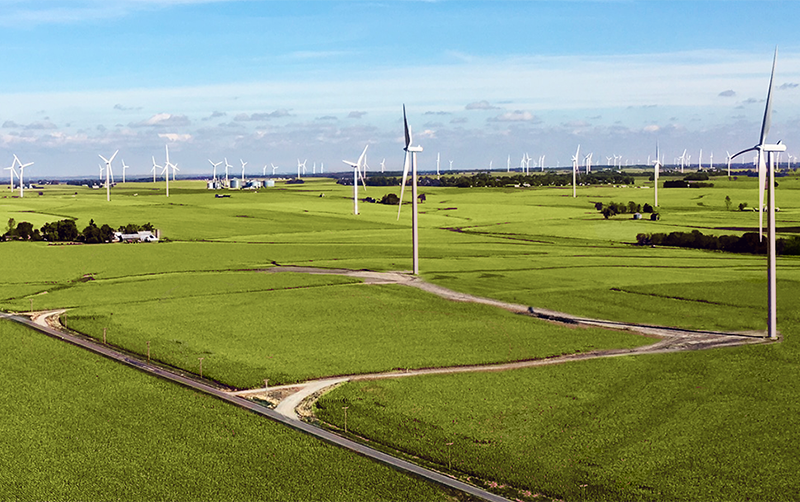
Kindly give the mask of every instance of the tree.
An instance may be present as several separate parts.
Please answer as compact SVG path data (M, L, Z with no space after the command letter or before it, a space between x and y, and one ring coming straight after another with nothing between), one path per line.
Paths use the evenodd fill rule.
M384 195L379 202L380 204L393 205L399 205L400 200L398 196L393 193L389 193L391 194Z
M647 213L653 213L653 208L649 203L645 203L642 209L642 212Z
M31 223L23 221L18 224L14 232L16 236L23 240L29 240L33 235L33 226Z
M747 203L745 201L744 203L740 203L738 207L740 211L745 211L747 207Z
M16 223L14 218L9 218L7 226L7 230L6 234L13 235L13 232L16 226Z
M728 196L726 196L725 200L725 204L728 211L730 211L731 210L732 202L731 198Z

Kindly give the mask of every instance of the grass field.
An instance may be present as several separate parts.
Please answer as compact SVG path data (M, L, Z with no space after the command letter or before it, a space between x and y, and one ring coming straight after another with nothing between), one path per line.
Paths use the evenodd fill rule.
M147 375L5 320L0 322L3 385L0 391L0 427L6 440L0 441L0 500L207 500L211 501L274 500L451 500L445 493L421 481L319 441L218 400Z
M230 199L216 199L196 182L179 182L168 200L148 183L115 187L110 204L100 192L84 188L46 187L44 196L0 199L0 218L42 223L70 216L83 228L91 218L100 224L153 223L170 241L157 244L48 246L44 243L4 242L0 308L14 309L69 307L68 325L97 337L108 327L110 342L142 353L149 339L154 357L191 370L204 356L204 375L239 386L338 374L398 368L503 361L647 342L631 335L564 328L476 305L455 304L400 286L364 286L340 277L265 274L253 271L278 264L387 271L411 269L409 216L405 207L398 223L396 207L362 203L360 216L352 216L352 188L312 179L304 185L234 193ZM520 489L565 499L795 499L790 473L798 467L786 448L798 434L793 334L800 322L793 317L800 288L800 259L779 258L779 327L785 339L778 345L598 361L496 374L431 377L345 386L321 401L320 415L334 424L342 421L340 400L349 402L348 429L443 465L449 441L454 470ZM756 205L756 180L742 177L735 181L715 178L713 188L659 190L661 222L635 221L621 215L606 221L594 208L594 202L652 202L652 187L581 187L573 200L571 188L499 189L422 188L428 201L420 206L420 266L424 279L456 290L580 315L703 329L765 330L765 257L704 251L630 246L637 233L699 230L707 234L740 234L758 227L757 213L726 210L724 199ZM778 226L791 235L800 225L799 179L780 178ZM397 189L370 187L366 195L378 198Z

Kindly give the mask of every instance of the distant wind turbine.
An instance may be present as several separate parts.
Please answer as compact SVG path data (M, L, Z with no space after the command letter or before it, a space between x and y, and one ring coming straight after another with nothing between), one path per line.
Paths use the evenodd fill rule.
M658 207L658 183L660 171L661 163L660 157L659 146L657 142L656 149L656 159L654 162L654 207Z
M269 165L271 165L272 171L272 175L274 176L278 168L278 166L277 166L272 163Z
M152 171L153 173L153 182L156 183L156 170L157 168L161 168L161 166L157 165L153 155L152 159L153 165Z
M105 183L107 194L107 201L110 201L110 182L111 164L113 160L117 154L119 150L116 150L109 160L101 155L98 156L106 163L106 178Z
M365 190L366 190L365 180L361 172L365 162L366 154L368 147L368 143L364 149L357 162L355 163L349 161L343 160L344 163L349 165L354 168L353 181L353 193L354 215L359 215L358 206L358 181L361 177Z
M234 167L228 163L227 158L224 158L225 168L225 183L228 188L229 186L229 168L230 168Z
M209 163L213 166L213 181L216 181L217 177L216 174L216 170L218 166L222 164L222 161L215 163L210 159L208 159Z
M126 181L125 171L131 166L126 165L123 158L122 160L121 158L122 164L122 173L123 177L122 182L125 183Z
M247 163L241 159L240 160L240 161L242 165L242 171L241 180L244 181L245 181L245 167Z
M573 198L577 197L576 196L576 190L577 172L579 168L579 162L580 156L579 158L580 145L578 145L575 156L572 157L573 163Z
M20 186L19 185L20 191L20 198L24 198L24 177L23 179L24 172L24 168L34 164L34 162L26 163L28 164L23 164L15 154L14 156L15 160L19 165L19 171L18 175Z
M14 186L13 184L14 180L14 176L17 175L18 176L14 168L16 164L17 160L16 156L14 156L14 160L12 162L12 166L3 169L11 171L10 172L10 191L13 191Z

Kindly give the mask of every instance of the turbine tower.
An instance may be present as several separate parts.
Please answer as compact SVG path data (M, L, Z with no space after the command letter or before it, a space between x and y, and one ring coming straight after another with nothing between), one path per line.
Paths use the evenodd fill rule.
M269 165L271 165L272 171L272 175L274 176L278 168L278 166L277 166L272 163Z
M240 161L242 165L242 172L241 179L244 183L245 179L245 167L247 163L241 159L240 160Z
M234 167L228 163L227 158L224 158L225 168L225 183L226 187L229 187L229 168Z
M755 146L735 154L734 158L746 152L754 151L758 154L759 182L759 209L760 226L763 221L763 213L764 181L767 181L768 201L767 209L768 215L768 335L771 339L777 338L776 258L775 199L774 169L775 153L786 151L786 147L779 140L778 144L766 144L767 136L770 128L772 107L772 94L774 83L774 77L778 51L776 47L775 51L760 138ZM767 157L766 166L764 156L765 152Z
M412 272L415 276L419 274L418 233L418 216L417 207L418 203L417 192L417 172L416 153L424 151L421 146L412 146L412 134L407 121L405 106L403 104L405 143L404 168L401 188L400 203L398 209L398 221L400 214L405 186L410 164L412 172L412 246L413 250L412 255Z
M152 159L153 165L152 171L153 175L153 183L156 183L156 170L157 168L161 168L161 166L157 165L153 155Z
M121 158L122 164L122 171L123 177L122 182L124 183L126 182L125 171L131 166L126 165L123 158L122 160Z

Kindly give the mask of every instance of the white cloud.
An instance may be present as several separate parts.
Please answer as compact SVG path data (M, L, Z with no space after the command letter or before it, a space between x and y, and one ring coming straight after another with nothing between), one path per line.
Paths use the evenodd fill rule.
M193 136L190 134L163 133L159 133L158 136L159 138L166 139L172 142L186 142L192 140Z
M190 120L184 115L175 115L167 113L160 113L152 116L148 119L138 122L130 124L130 127L154 127L177 126L186 126L190 125Z
M473 102L466 105L465 108L467 110L494 110L500 108L492 105L486 100L481 101Z
M518 110L512 112L508 112L492 117L488 118L487 121L494 122L511 122L534 121L535 117L531 112Z
M652 133L653 132L657 132L662 129L661 128L660 126L654 124L648 125L643 128L643 131Z

